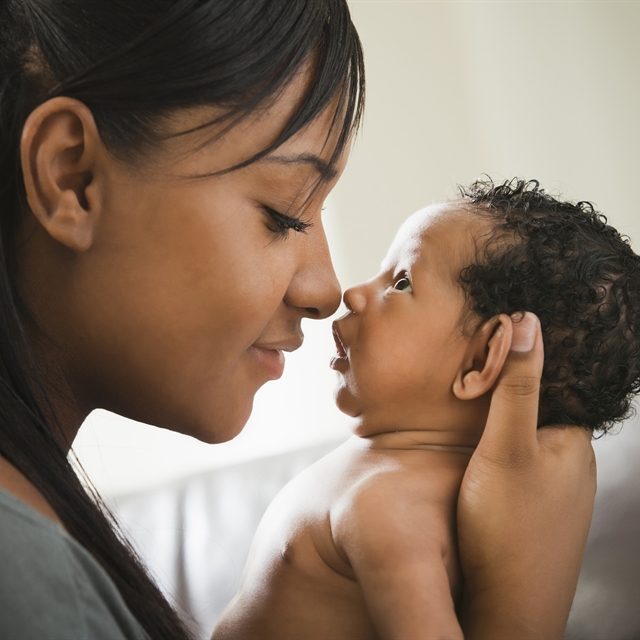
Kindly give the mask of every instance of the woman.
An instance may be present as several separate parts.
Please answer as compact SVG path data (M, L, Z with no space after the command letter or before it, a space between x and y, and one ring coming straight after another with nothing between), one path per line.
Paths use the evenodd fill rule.
M97 406L213 443L228 440L242 430L258 387L282 374L282 353L301 346L301 318L326 318L341 300L320 220L321 203L339 177L361 115L364 92L361 48L344 0L6 0L0 4L0 297L0 403L0 558L0 630L3 637L187 638L182 624L99 505L87 496L65 457L83 419ZM470 465L460 497L460 544L466 579L463 621L468 637L560 637L567 616L586 536L595 486L589 437L576 430L534 431L542 346L523 336L527 348L514 350L496 393L487 432Z

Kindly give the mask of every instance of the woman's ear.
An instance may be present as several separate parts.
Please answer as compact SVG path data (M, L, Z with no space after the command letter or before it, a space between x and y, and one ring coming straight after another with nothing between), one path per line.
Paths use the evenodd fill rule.
M500 314L483 323L475 332L470 341L462 364L453 383L453 391L456 397L461 400L471 400L479 397L490 391L498 378L510 349L513 331L511 318L507 315Z
M88 249L92 246L101 201L96 181L96 169L102 147L102 142L91 111L82 103L70 98L58 97L47 101L35 109L28 118L23 129L21 144L21 160L28 204L35 217L52 238L73 251L80 252Z

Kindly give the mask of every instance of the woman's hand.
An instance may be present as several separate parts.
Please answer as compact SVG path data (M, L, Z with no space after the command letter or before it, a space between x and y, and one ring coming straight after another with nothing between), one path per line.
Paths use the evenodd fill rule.
M471 639L507 640L538 638L549 640L562 638L575 590L591 518L596 487L596 469L590 431L576 427L547 427L536 430L540 380L543 363L543 347L539 320L528 312L521 321L512 323L513 334L510 352L494 392L485 432L470 462L461 487L458 506L459 546L465 581L463 602L460 615L465 637ZM505 339L509 339L511 331L505 331Z

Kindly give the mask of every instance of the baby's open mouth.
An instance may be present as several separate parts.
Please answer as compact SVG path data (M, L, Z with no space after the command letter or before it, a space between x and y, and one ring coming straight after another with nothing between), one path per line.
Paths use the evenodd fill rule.
M347 353L338 330L335 321L332 326L332 331L338 354L339 358L347 358Z

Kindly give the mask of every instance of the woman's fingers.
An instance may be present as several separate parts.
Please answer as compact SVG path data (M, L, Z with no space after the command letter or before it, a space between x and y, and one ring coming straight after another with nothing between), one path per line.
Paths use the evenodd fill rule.
M504 457L507 464L520 452L526 455L526 450L535 445L539 398L540 382L544 358L542 337L538 318L528 311L525 315L519 314L513 318L503 317L502 321L505 328L502 340L511 340L511 348L495 387L485 430L479 449L482 454L491 456L497 464Z
M574 593L591 517L595 492L595 462L589 432L579 427L544 427L536 430L543 357L542 339L538 319L527 313L520 322L505 321L505 339L511 338L511 350L495 389L484 435L467 468L460 491L458 506L459 546L465 581L461 618L466 638L546 638L550 640L562 637Z

